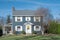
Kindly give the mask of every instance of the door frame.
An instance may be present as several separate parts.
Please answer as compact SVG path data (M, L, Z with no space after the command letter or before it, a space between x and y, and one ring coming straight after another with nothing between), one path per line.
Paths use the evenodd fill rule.
M31 34L32 32L32 25L31 24L27 24L26 26L25 24L25 29L26 35L27 33ZM30 25L29 29L30 28L30 30L29 30L30 32L26 32L28 31L27 26Z

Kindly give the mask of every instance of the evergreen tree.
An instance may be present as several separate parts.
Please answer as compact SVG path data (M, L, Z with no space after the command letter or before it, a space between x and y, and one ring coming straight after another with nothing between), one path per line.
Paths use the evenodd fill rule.
M12 22L10 20L10 15L8 15L7 18L7 24Z

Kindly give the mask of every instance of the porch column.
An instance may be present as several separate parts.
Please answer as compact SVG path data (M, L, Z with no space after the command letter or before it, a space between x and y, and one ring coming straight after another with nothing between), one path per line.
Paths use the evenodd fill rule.
M11 24L11 30L13 35L13 26Z
M2 26L2 29L4 35L5 33L5 26Z

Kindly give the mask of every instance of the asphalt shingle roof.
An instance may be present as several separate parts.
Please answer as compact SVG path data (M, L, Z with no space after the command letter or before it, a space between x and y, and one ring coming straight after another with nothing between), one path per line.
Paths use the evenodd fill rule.
M38 13L34 10L16 10L14 11L13 12L13 16L44 16L46 14Z

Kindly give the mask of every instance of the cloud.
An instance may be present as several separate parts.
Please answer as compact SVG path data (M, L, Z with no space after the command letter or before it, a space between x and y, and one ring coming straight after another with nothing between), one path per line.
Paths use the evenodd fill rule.
M60 6L60 4L56 4L50 3L45 3L33 1L26 1L32 3L39 5L51 6Z
M15 1L26 2L35 4L40 5L52 6L60 6L60 4L59 4L47 3L38 2L30 0L11 0L9 1L13 1L17 2Z
M8 1L17 2L22 2L31 3L39 5L50 6L60 6L60 4L49 3L37 2L38 0L37 1L29 0L0 0L1 1L6 1L10 2Z

